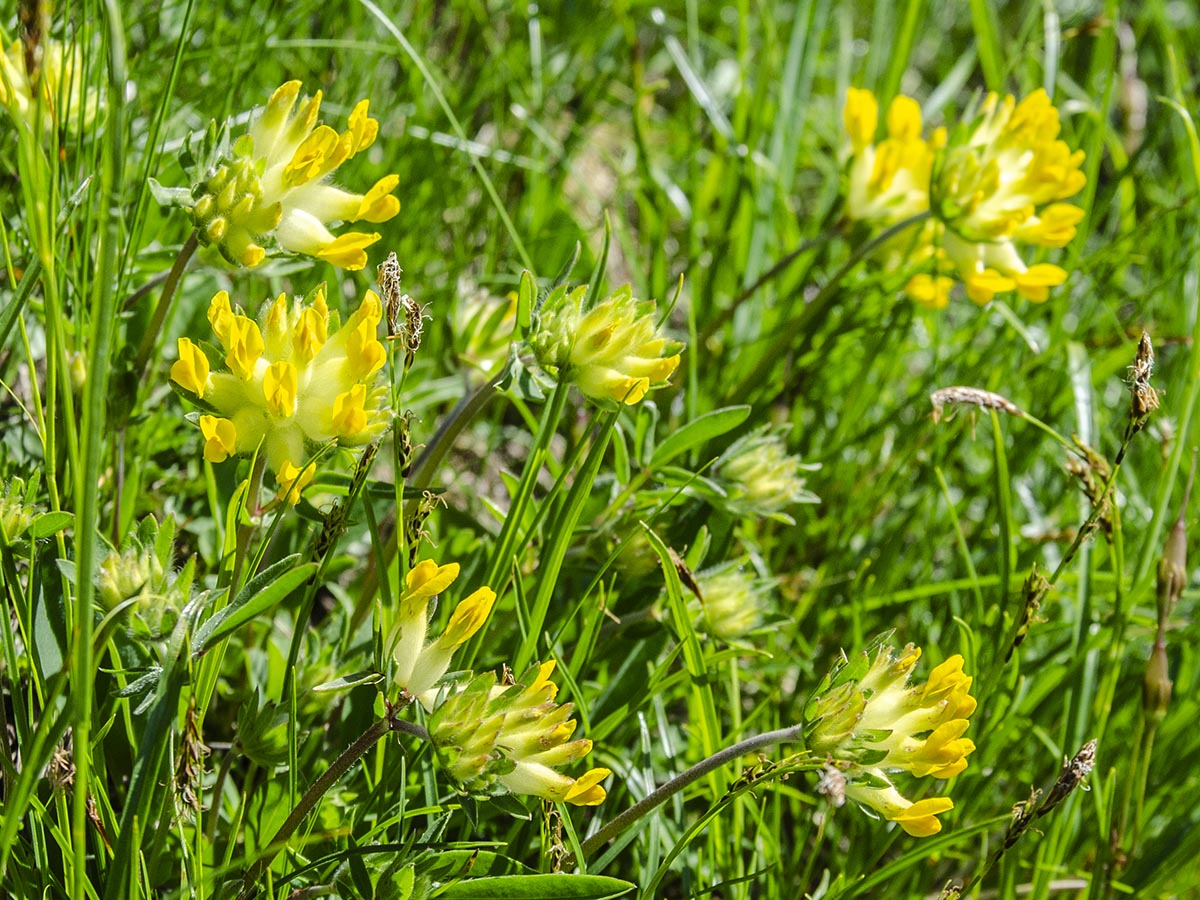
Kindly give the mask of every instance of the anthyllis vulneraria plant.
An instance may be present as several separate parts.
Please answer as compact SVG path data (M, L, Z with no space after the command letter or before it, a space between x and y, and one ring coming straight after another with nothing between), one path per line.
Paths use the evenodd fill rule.
M315 463L304 464L316 449L334 440L340 446L360 446L374 439L386 427L389 416L385 388L378 385L377 375L386 360L386 351L376 335L383 311L378 295L368 290L361 304L341 328L326 304L325 285L320 285L303 301L297 298L290 303L285 293L266 305L258 323L233 307L225 290L215 294L209 306L208 319L223 351L202 347L185 336L178 340L179 359L172 366L170 378L201 411L199 423L205 442L204 459L217 464L231 455L253 453L259 446L289 502L294 504L315 473ZM214 372L213 359L225 368Z
M94 122L100 109L99 95L95 88L84 86L78 45L45 38L32 51L38 55L38 67L32 74L27 68L25 47L21 41L14 41L6 52L0 53L0 103L8 112L14 123L36 134L47 134L59 129L73 135L86 133Z
M740 438L726 450L716 464L714 474L726 492L725 507L739 515L773 518L790 523L794 521L784 511L798 503L817 503L820 499L805 488L805 479L801 472L814 470L819 466L803 464L797 456L788 453L783 436L762 428Z
M302 82L290 81L279 87L226 157L221 158L191 190L190 200L184 201L192 217L200 244L213 247L233 266L253 267L261 264L272 241L285 251L312 256L349 270L363 269L367 260L365 248L379 240L379 233L350 231L335 236L327 226L336 221L382 223L397 215L400 201L391 194L400 181L396 174L384 175L364 195L345 191L328 183L337 168L373 144L378 132L378 122L367 115L368 100L361 100L350 113L347 130L341 133L317 121L322 97L320 91L296 105Z
M913 219L912 225L882 244L879 255L887 271L913 271L904 289L914 300L933 308L944 308L956 278L964 284L968 298L985 305L997 294L1015 290L1030 301L1041 302L1068 277L1064 268L1048 263L1026 264L1017 248L1017 242L1050 248L1062 247L1072 240L1085 211L1064 201L1084 187L1083 151L1074 151L1060 138L1060 114L1043 89L1018 102L1013 96L988 95L976 116L950 130L936 128L928 140L921 138L921 114L916 101L900 95L892 103L887 116L889 136L877 145L873 143L879 104L869 91L852 88L847 95L843 118L850 144L846 196L846 216L878 232Z
M650 389L664 387L679 363L683 345L668 339L655 319L655 303L635 300L630 286L623 286L590 309L585 308L587 288L557 289L548 296L541 310L532 345L538 364L556 378L574 383L588 399L605 406L639 403Z
M912 802L897 789L890 775L904 770L918 777L949 778L965 770L974 742L963 737L977 703L969 692L973 680L962 671L963 658L955 654L934 669L925 683L913 686L906 683L922 652L910 643L898 654L886 644L879 647L872 662L868 651L838 665L808 702L805 712L805 741L809 751L828 758L827 780L838 779L838 791L828 793L836 798L847 797L897 823L909 834L918 837L936 834L942 827L936 816L954 808L949 797L934 797Z
M500 789L580 806L595 806L605 801L606 791L600 784L612 773L606 768L592 768L576 780L556 770L587 755L593 747L590 739L570 740L578 723L571 718L572 704L556 704L557 686L549 680L556 663L550 661L530 667L517 683L497 684L494 673L483 673L441 699L429 721L429 731L440 761L465 790L490 793Z
M942 250L965 285L969 297L980 304L990 301L995 294L1015 290L1028 299L1039 302L1047 300L1049 288L1063 283L1068 275L1061 267L1045 263L1027 266L1017 250L1016 241L1044 247L1061 247L1072 241L1085 210L1062 201L1082 190L1087 178L1081 170L1085 152L1073 150L1060 138L1060 114L1043 88L1018 103L1013 96L988 95L975 119L956 128L936 164L931 189L931 209L936 219L946 227L940 238Z
M713 570L696 573L695 578L699 593L695 600L689 602L688 607L700 629L725 641L737 641L759 626L772 586L771 580L760 578L738 566L724 566Z
M457 579L460 568L458 562L439 565L430 558L418 563L406 576L406 589L401 597L386 645L393 669L392 683L419 699L428 708L432 708L435 692L431 690L446 672L454 652L483 626L496 599L496 593L488 587L480 588L461 601L456 607L441 635L432 641L427 641L431 603Z

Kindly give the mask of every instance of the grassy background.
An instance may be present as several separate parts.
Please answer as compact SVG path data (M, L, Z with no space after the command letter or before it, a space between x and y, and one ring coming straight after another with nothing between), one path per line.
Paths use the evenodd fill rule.
M118 158L102 139L72 143L54 166L61 198L94 174L115 172L113 204L91 190L51 245L69 347L91 349L95 290L111 290L120 311L111 359L142 338L160 278L187 235L187 217L154 204L144 179L185 185L176 150L211 119L243 114L289 77L326 92L326 119L337 121L364 95L381 124L379 141L352 174L354 185L396 171L403 210L380 230L433 321L403 396L419 443L481 376L462 360L466 336L452 325L473 287L502 297L526 267L548 279L582 246L574 281L586 281L612 222L606 281L665 302L684 279L670 329L689 345L672 388L617 419L617 436L568 551L538 656L554 655L601 764L617 773L602 812L571 810L574 829L608 818L672 774L742 736L797 722L808 692L841 649L851 652L887 628L925 648L921 671L958 652L978 679L971 765L948 790L957 805L938 838L914 840L848 806L831 814L808 775L762 785L732 802L697 836L688 831L741 773L724 770L661 809L625 850L592 870L634 881L648 896L921 897L977 874L1001 840L1011 807L1054 780L1064 757L1097 737L1099 761L1090 781L971 887L987 895L1181 896L1197 887L1196 594L1186 591L1168 638L1175 697L1156 738L1144 791L1139 783L1142 678L1154 633L1154 570L1185 483L1197 386L1197 156L1172 96L1193 112L1200 17L1188 4L886 3L583 4L413 3L382 11L362 2L123 5L129 83ZM940 314L917 309L868 264L852 270L817 313L803 304L853 252L838 216L841 97L850 85L918 97L930 122L952 122L980 92L1049 90L1063 114L1065 140L1088 153L1081 237L1055 257L1072 275L1045 305L998 301L981 310L960 295ZM314 695L306 689L370 665L370 632L350 628L373 536L361 514L342 545L299 659L296 715L265 735L246 718L281 691L296 602L242 630L226 648L216 695L203 721L203 816L195 821L160 782L129 890L133 896L220 896L220 871L238 875L315 773L373 720L374 688ZM147 514L177 518L177 565L195 553L199 584L212 586L226 505L242 473L232 462L209 471L166 378L177 335L205 335L207 299L222 286L246 306L327 278L347 311L373 279L291 261L251 275L192 266L162 336L163 353L121 444L105 431L96 470L67 453L51 470L17 398L47 372L40 288L23 315L29 349L13 330L0 353L0 477L54 476L65 498L95 472L98 532L121 539ZM380 893L410 863L421 877L548 868L563 823L530 800L465 805L417 747L387 742L335 787L276 868L273 892L331 883L344 897ZM65 630L7 658L0 683L22 754L3 777L7 817L18 775L52 762L64 698L93 692L91 784L97 818L113 841L149 715L117 692L159 657L156 643L118 632L100 650L90 684L67 678L71 651ZM1024 420L979 415L932 423L928 394L951 384L985 388L1113 458L1129 408L1123 379L1142 328L1155 338L1162 406L1119 470L1113 536L1089 541L1061 575L1015 660L1005 665L1007 623L1032 564L1053 571L1091 508L1064 467L1063 447ZM655 444L700 414L735 404L753 406L745 425L783 424L792 448L819 468L808 480L821 503L794 509L796 524L745 521L646 463ZM462 561L465 581L478 583L507 498L504 475L522 467L540 405L515 396L492 402L436 477L449 502L427 524L439 559ZM734 647L702 637L700 671L691 679L677 648L693 635L664 612L662 571L638 532L644 520L697 569L736 559L777 583L763 628ZM27 898L82 890L62 782L52 767L32 784L0 892ZM7 274L0 287L6 306L38 250L14 158L0 153ZM508 592L474 654L477 669L512 662L546 534L520 559L521 592ZM56 571L76 551L60 538L5 574L7 604L35 611L64 603ZM90 49L88 82L102 87L112 38L101 6L86 2L55 11L54 34L78 32ZM551 476L585 439L591 414L573 399L548 463ZM89 823L85 880L102 896L115 862ZM267 561L311 544L317 525L299 516L283 523ZM699 472L736 436L729 433L676 462ZM815 247L746 297L743 290L808 239ZM99 242L105 223L116 224L117 255L107 289ZM178 762L182 710L165 749ZM644 469L645 485L631 497L621 490ZM111 479L119 459L126 479L118 498Z

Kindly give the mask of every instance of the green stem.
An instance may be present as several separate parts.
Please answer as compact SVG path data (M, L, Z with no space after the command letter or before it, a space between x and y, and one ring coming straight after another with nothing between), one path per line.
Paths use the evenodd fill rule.
M616 416L616 412L605 412L596 422L596 434L591 448L575 480L559 514L548 528L550 543L541 554L538 588L530 618L529 627L515 661L515 671L522 672L535 654L541 630L544 624L553 592L568 548L575 535L575 529L587 500L610 440Z
M248 489L243 502L251 521L247 523L240 523L237 528L235 552L231 570L227 602L233 599L240 587L240 579L249 551L249 545L256 528L253 520L259 516L261 489L266 467L266 455L261 449L255 457L252 470L248 480Z
M76 473L77 511L76 546L79 576L76 580L76 602L73 623L72 683L76 699L72 721L74 774L71 837L73 856L72 900L83 900L91 884L88 874L88 801L91 778L91 724L96 672L93 665L94 602L98 528L101 456L106 437L105 430L113 325L116 318L115 288L124 166L124 129L123 102L126 83L125 42L120 6L115 0L105 0L109 50L108 120L102 157L98 262L90 313L90 352L82 423L81 470Z
M686 770L661 786L603 826L600 830L583 842L581 849L584 856L590 856L610 840L615 838L681 790L716 769L746 754L777 744L802 740L803 725L801 724L750 737L718 752Z
M521 479L506 516L489 562L488 571L484 583L500 594L511 572L513 551L526 508L531 500L535 485L550 444L566 404L569 391L569 382L560 379L543 411L533 445L526 460Z
M242 889L236 900L247 900L254 895L256 883L267 870L287 841L328 790L388 732L402 732L429 741L429 733L419 726L397 719L392 711L386 716L374 723L324 771L308 789L268 844L266 852L253 863L244 876Z
M139 347L132 368L134 377L132 383L136 385L142 382L150 357L154 350L172 302L185 269L198 247L198 236L193 232L182 246L168 275L158 302Z
M462 398L441 424L430 441L418 456L405 480L405 485L415 490L426 488L443 460L463 430L497 393L496 389L504 375L503 370ZM351 617L350 630L356 629L364 619L381 581L386 580L390 564L397 551L400 531L404 528L403 517L412 513L411 505L406 503L403 513L381 551L376 554L376 565L367 569L357 604Z

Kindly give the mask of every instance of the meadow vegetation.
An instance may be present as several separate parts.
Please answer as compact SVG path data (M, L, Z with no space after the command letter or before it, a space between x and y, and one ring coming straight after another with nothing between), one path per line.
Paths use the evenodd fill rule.
M0 12L0 898L727 898L1184 897L1200 890L1200 756L1196 604L1188 558L1200 375L1200 142L1195 125L1200 12L1191 3L857 2L610 4L332 0L286 4L21 0Z

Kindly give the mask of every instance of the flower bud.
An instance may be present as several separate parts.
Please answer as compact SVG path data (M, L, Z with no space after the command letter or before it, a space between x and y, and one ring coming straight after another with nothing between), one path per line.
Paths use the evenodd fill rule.
M1165 644L1160 640L1154 644L1146 669L1143 681L1143 714L1148 722L1159 723L1164 719L1172 697L1173 683L1169 676L1168 662Z

